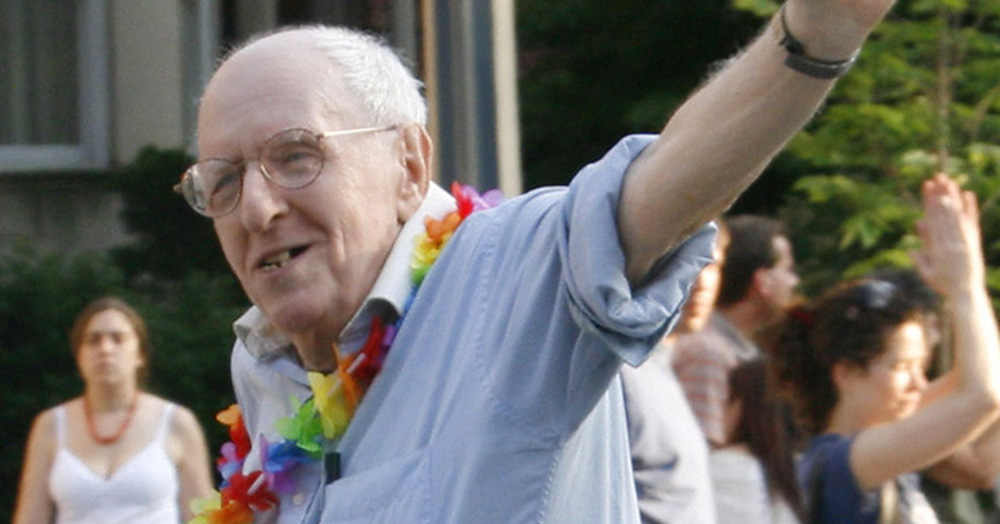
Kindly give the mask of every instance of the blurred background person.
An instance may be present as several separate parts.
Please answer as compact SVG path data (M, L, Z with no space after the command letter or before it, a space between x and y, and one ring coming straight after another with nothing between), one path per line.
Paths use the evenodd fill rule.
M987 520L987 510L991 505L987 495L981 497L978 491L991 489L993 479L969 478L961 477L961 470L952 470L951 461L945 461L940 465L931 467L923 471L920 478L921 489L942 524L985 524ZM927 284L915 269L882 269L869 274L870 278L887 281L897 286L898 290L921 310L928 346L931 352L930 364L927 371L928 380L932 381L948 371L954 363L950 349L945 343L947 326L941 313L941 297Z
M118 298L107 297L91 302L80 312L70 332L71 347L85 385L83 395L41 413L35 419L29 437L13 524L66 523L137 524L176 524L189 518L189 501L209 495L212 491L209 456L201 427L190 410L143 391L140 385L151 350L144 319L130 306Z
M965 466L957 456L929 467L921 472L920 483L921 489L942 524L986 524L996 511L990 496L994 481L983 468ZM915 269L885 269L874 272L870 277L890 282L919 309L931 354L927 375L931 382L945 374L955 364L947 334L950 330L941 308L942 304L941 297L923 278ZM994 437L987 432L979 439L986 442ZM991 432L1000 430L995 424Z
M740 215L727 220L730 237L721 274L721 283L713 312L705 328L677 340L673 366L685 394L710 445L719 446L725 441L723 410L728 397L727 386L729 373L739 362L758 357L761 352L755 340L756 335L775 323L795 299L795 290L799 282L791 244L783 223L773 218L751 215Z
M980 236L978 208L972 193L961 191L949 177L938 175L923 184L925 215L918 227L924 249L916 258L921 276L945 297L953 338L956 366L929 386L924 374L931 355L922 306L892 281L870 278L838 286L810 305L792 309L783 323L771 348L781 386L788 392L811 439L798 468L812 523L939 522L920 489L916 472L935 464L949 463L966 474L990 479L1000 468L996 421L1000 413L1000 340L986 284Z
M713 254L714 261L703 268L693 286L676 327L658 346L640 367L623 366L621 373L625 400L630 449L641 518L644 523L701 524L715 524L715 518L708 467L708 446L673 371L671 363L674 343L681 334L695 332L704 326L712 310L719 288L720 274L729 237L727 228L721 220L716 220L719 230Z
M795 475L793 435L789 431L786 405L773 391L769 382L767 363L763 357L740 363L729 375L729 396L725 409L726 445L712 451L710 457L711 474L718 524L798 524L804 514L799 485Z

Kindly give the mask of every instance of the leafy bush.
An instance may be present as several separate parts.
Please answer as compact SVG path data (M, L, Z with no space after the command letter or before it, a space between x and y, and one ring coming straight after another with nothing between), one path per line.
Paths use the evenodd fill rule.
M983 1L903 0L874 32L851 72L838 82L826 106L779 158L796 165L796 176L778 213L790 225L803 280L802 291L812 296L841 279L861 276L878 267L910 267L909 252L920 245L913 225L921 215L920 183L936 172L946 172L957 178L964 187L977 193L981 205L985 254L990 267L989 286L1000 297L1000 245L995 240L1000 227L1000 46L1000 3ZM775 0L733 0L736 6L767 17L779 7ZM767 187L771 173L757 187Z
M131 244L116 250L113 255L118 265L126 271L129 278L142 274L157 278L178 279L193 271L202 271L212 275L229 275L229 270L217 241L210 221L192 211L181 196L175 193L172 188L178 182L181 174L195 160L181 149L163 149L147 146L140 151L135 159L117 173L118 186L124 202L123 221L136 240Z

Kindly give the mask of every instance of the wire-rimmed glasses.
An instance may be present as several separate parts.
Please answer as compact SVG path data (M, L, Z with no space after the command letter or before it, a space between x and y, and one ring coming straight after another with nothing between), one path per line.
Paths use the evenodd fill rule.
M322 171L326 155L321 141L326 138L394 130L398 125L389 125L317 133L301 128L286 129L277 133L266 140L261 147L257 160L261 174L280 187L287 189L301 189L313 183ZM178 184L173 187L174 191L184 196L188 204L199 214L212 218L221 217L233 211L240 202L247 161L237 163L221 158L209 158L196 163L186 170Z

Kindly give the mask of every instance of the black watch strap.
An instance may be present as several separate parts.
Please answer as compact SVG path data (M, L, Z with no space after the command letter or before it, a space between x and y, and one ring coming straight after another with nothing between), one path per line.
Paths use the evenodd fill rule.
M788 53L784 63L788 68L808 76L820 79L832 79L840 77L847 72L856 61L858 53L845 60L830 61L813 58L808 55L802 42L789 32L783 5L772 19L771 25L778 38L778 42Z

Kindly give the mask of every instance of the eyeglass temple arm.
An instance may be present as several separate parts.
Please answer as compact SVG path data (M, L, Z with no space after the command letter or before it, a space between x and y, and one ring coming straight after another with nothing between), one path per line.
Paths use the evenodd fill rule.
M319 133L318 136L324 138L357 134L377 132L387 131L395 129L400 126L396 124L391 124L393 125L360 128Z

